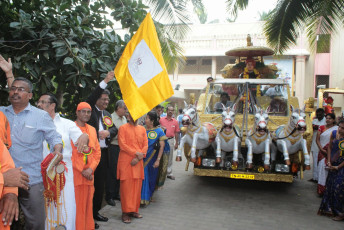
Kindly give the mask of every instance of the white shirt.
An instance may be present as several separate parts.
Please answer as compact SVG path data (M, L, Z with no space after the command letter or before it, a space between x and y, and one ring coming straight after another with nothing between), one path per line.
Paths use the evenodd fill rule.
M62 135L63 145L64 147L62 151L63 156L63 160L70 159L72 155L72 151L71 140L75 143L82 133L81 131L73 121L63 118L57 113L56 114L54 119L54 123L56 127L57 132ZM44 144L43 148L44 148L43 155L44 159L52 150L48 150L47 142L45 141L44 140Z
M102 131L104 130L103 126L103 111L98 109L98 108L99 107L95 106L98 111L101 111L102 115L102 117L99 118L99 128L98 132L101 131ZM99 143L101 148L105 148L109 146L106 145L105 139L102 139L104 140L99 139ZM104 89L108 86L107 85L104 81L105 80L101 81L99 85L100 87L100 88Z
M113 112L111 116L112 116L112 120L117 129L119 130L120 126L122 126L122 125L127 123L127 120L125 116L120 117L116 112L117 111ZM111 144L116 145L118 145L118 135L117 135L111 140Z
M73 171L71 158L72 156L72 151L71 140L74 144L82 134L82 132L73 121L63 118L57 113L56 114L54 120L57 132L62 135L63 144L63 148L62 152L63 156L63 160L66 164L67 170L69 171L65 171L66 182L63 190L65 203L63 204L66 208L62 208L61 220L66 220L67 218L67 223L63 223L67 229L74 230L75 228L75 218L76 208L75 199ZM45 158L52 150L48 150L48 146L46 141L44 141L43 145L43 157ZM55 206L51 204L52 207L54 207L54 216L57 217L57 211ZM48 211L48 218L50 215L50 208Z

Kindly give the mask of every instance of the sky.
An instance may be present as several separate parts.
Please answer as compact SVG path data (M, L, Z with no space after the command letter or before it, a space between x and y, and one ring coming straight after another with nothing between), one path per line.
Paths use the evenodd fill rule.
M266 12L273 9L276 5L278 0L252 0L248 2L250 3L249 4L245 11L239 11L238 16L236 22L250 22L259 20L259 13ZM220 22L224 22L229 15L230 14L226 12L226 7L225 0L203 0L203 4L204 4L207 10L208 15L208 19L207 22L214 20L219 18Z

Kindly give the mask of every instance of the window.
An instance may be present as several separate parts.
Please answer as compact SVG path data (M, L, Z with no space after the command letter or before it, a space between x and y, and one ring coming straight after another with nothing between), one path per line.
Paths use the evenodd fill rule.
M317 35L317 53L330 53L331 36L330 34L321 34Z
M187 60L186 63L187 66L193 66L197 64L197 60Z
M322 85L326 86L325 87L325 88L329 88L329 75L316 75L316 79L315 92L315 98L319 97L318 96L318 90L317 86Z
M202 59L202 65L211 65L212 64L212 60L210 59Z

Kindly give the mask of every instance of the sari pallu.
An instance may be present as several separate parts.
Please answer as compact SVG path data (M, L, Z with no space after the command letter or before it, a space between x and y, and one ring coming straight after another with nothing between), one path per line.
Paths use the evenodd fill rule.
M168 160L169 162L170 147L168 141L169 140L165 140L165 145L162 157L160 161L159 168L158 177L156 185L157 190L158 189L162 188L165 182L167 176Z
M325 191L326 179L328 174L328 170L325 169L327 162L327 156L325 155L319 150L318 159L318 178L317 193L321 196L323 195ZM333 131L338 129L338 126L334 126L324 131L320 134L320 144L324 150L328 151L327 150L331 135ZM324 129L325 129L325 126L321 126L318 132L319 132Z
M147 130L148 142L148 149L146 157L144 160L144 179L142 183L141 196L141 204L145 204L145 205L149 204L154 192L157 180L158 175L159 167L155 168L153 166L157 159L160 147L159 142L160 141L165 140L167 139L165 135L165 134L161 128L156 128L151 130Z
M340 215L344 215L344 166L338 170L329 170L328 175L326 182L326 188L318 213L320 215L335 216ZM344 162L344 157L341 150L339 148L339 142L344 140L343 138L339 140L335 138L332 145L331 158L331 163L333 166L337 166L343 162ZM336 135L336 131L333 131L332 135L335 137Z

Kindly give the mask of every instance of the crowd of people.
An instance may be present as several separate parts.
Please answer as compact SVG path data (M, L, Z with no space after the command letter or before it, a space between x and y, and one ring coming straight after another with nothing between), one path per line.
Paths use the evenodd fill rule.
M59 225L63 226L67 229L98 229L97 221L108 221L108 218L100 214L104 193L106 202L110 205L116 206L116 200L120 200L121 204L123 223L130 224L133 218L142 218L138 208L148 206L153 199L154 192L162 188L166 178L176 180L172 170L173 152L178 146L181 135L180 129L183 111L179 110L179 117L174 118L175 107L168 105L164 114L163 107L159 105L139 120L133 120L123 100L118 100L115 104L115 111L111 114L108 110L110 91L105 88L114 77L114 73L110 72L90 94L87 100L78 104L76 110L76 121L71 121L58 114L58 101L54 94L48 93L42 94L36 103L37 107L30 104L33 94L33 85L28 79L19 77L13 78L11 59L5 60L0 54L0 68L5 72L8 86L10 106L0 106L0 197L2 205L0 229L9 229L13 222L17 222L19 215L19 204L25 219L25 229L50 229ZM311 150L314 161L313 177L310 181L318 183L317 192L323 198L317 214L332 216L334 220L344 220L344 121L337 121L334 113L327 113L322 109L317 109L313 125L314 132ZM225 94L221 96L221 104L227 104L229 95ZM51 172L51 164L55 170Z
M111 71L90 94L86 101L77 104L75 121L68 120L58 113L58 99L51 93L43 93L34 106L30 104L33 94L33 84L27 79L13 76L11 59L5 60L0 54L0 68L6 73L10 105L0 107L0 197L3 204L1 214L0 229L10 229L10 225L18 225L19 205L24 216L25 229L50 229L60 226L66 229L99 229L98 221L108 221L108 218L99 213L105 193L105 200L109 205L116 206L116 200L120 200L122 211L122 222L129 224L132 218L143 218L138 209L151 203L154 191L163 187L166 178L175 180L172 169L173 150L177 147L179 135L179 125L174 116L174 107L168 106L166 116L160 119L164 107L158 106L148 113L143 121L144 126L138 125L138 120L134 121L127 109L123 100L118 100L115 104L115 110L112 114L106 110L109 104L110 91L106 89L107 85L115 76Z
M324 215L332 217L333 220L339 221L344 220L344 120L340 120L336 123L336 117L334 113L330 112L326 114L324 109L318 108L316 111L316 116L313 120L313 139L311 149L313 157L313 178L309 181L317 183L317 194L322 197L321 205L318 211L318 215Z

